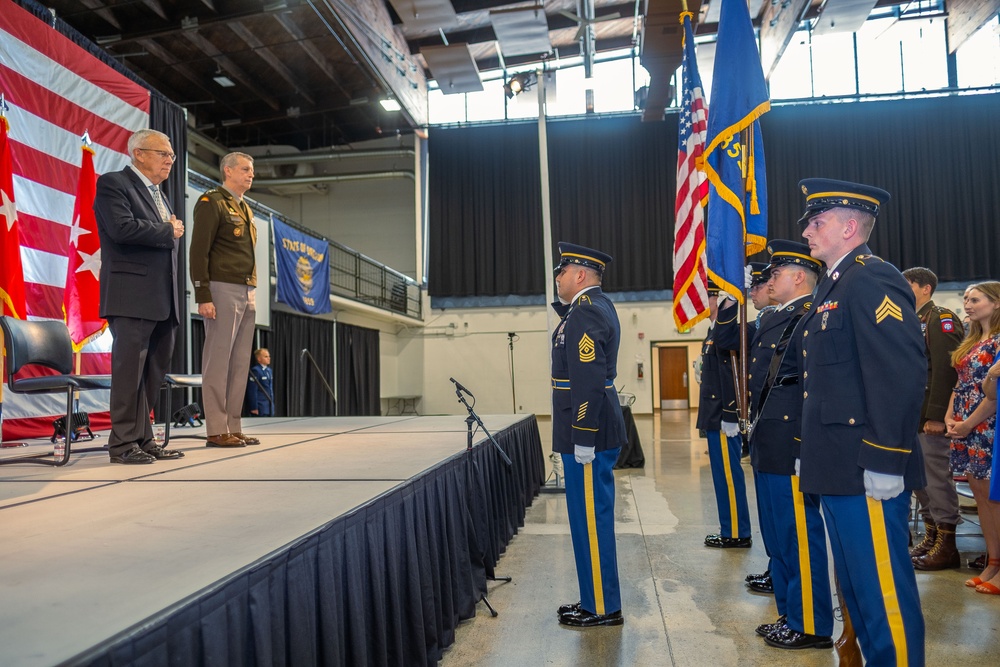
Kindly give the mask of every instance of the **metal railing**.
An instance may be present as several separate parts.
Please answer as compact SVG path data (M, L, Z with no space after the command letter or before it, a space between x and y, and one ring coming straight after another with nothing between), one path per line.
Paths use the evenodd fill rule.
M420 319L422 312L422 297L420 285L411 278L362 254L328 238L286 217L271 208L246 196L247 202L256 215L265 218L271 216L304 233L319 238L328 243L330 266L330 286L332 294L394 313ZM189 182L194 188L206 190L218 186L217 182L189 170L188 175ZM271 235L268 233L269 253L269 277L276 278L276 271Z

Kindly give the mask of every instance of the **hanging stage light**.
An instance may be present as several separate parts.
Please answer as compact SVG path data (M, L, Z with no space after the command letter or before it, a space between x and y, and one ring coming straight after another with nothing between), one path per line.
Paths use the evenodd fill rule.
M510 99L533 86L537 81L537 75L533 72L527 72L514 74L503 87L506 97Z

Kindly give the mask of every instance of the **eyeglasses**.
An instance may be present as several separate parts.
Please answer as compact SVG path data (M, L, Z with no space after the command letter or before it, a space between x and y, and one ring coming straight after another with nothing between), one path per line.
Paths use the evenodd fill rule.
M142 148L140 147L135 150L139 150L156 153L160 157L165 160L174 161L176 158L176 154L167 151L152 149Z

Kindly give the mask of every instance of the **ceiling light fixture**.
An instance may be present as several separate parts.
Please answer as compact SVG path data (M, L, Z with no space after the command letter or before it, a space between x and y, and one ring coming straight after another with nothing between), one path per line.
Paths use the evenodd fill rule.
M506 97L510 99L521 93L529 89L537 83L537 75L533 72L522 73L514 74L503 87Z
M401 109L399 102L395 100L391 95L386 98L379 101L384 110L389 111L400 111Z

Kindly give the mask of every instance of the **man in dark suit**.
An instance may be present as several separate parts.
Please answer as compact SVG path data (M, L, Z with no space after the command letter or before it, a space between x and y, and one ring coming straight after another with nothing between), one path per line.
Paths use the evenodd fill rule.
M153 399L157 396L172 355L180 311L177 284L177 256L179 239L184 235L184 225L171 211L158 187L169 175L175 159L169 139L165 134L152 130L140 130L130 137L127 147L133 162L123 170L102 175L97 182L94 206L101 244L100 297L100 315L107 319L113 337L110 409L112 429L108 440L111 463L140 464L183 457L183 452L167 450L155 442L149 416Z
M598 251L572 244L559 243L560 262L555 271L559 301L552 306L562 318L553 335L552 364L553 410L553 450L561 454L565 473L566 499L580 593L580 602L559 607L559 623L570 626L587 627L623 624L614 527L614 467L626 438L625 424L614 384L620 335L620 324L614 306L601 289L603 272L611 257Z
M812 256L825 262L828 269L813 298L813 306L798 324L802 334L801 367L802 410L800 486L803 493L820 494L836 570L866 663L873 665L924 665L924 624L913 567L908 551L910 491L924 487L924 468L917 437L927 373L924 345L912 290L896 268L873 255L866 244L881 206L890 194L876 187L825 179L805 179L799 184L806 197L806 210L799 222Z

